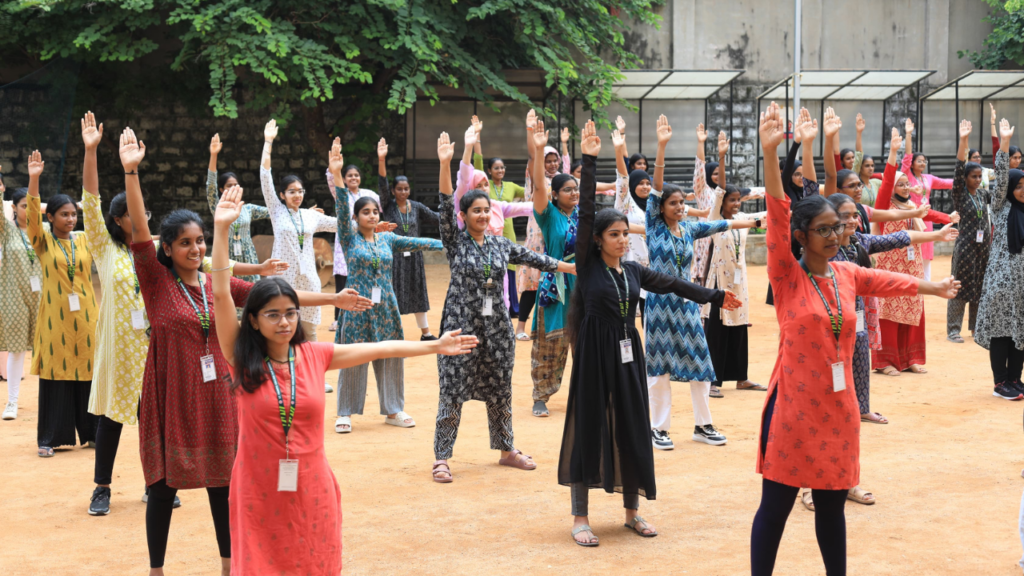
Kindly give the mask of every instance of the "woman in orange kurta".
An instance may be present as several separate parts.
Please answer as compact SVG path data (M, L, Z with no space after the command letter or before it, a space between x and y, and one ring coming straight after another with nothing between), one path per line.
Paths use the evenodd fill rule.
M782 533L800 487L813 489L816 535L828 575L846 575L846 546L844 507L848 490L859 483L859 408L853 385L853 349L857 324L856 296L890 296L933 294L951 298L959 285L951 277L937 284L905 275L864 268L845 262L828 262L836 254L843 225L827 200L818 196L801 199L790 214L790 199L784 194L776 150L785 135L777 104L772 104L762 116L760 129L765 165L768 217L768 275L773 290L780 333L778 360L771 376L768 399L763 414L757 469L763 475L761 504L754 521L751 540L752 575L771 575ZM803 257L797 261L790 249L791 234L803 247Z

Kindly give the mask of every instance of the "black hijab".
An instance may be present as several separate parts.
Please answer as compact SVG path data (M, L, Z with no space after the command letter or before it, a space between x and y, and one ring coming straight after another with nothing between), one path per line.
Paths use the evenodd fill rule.
M719 162L707 162L705 166L706 186L714 190L717 186L714 182L712 178L719 166Z
M648 198L644 197L639 197L636 192L636 189L642 180L647 180L653 184L653 181L647 172L637 169L630 172L629 179L629 191L632 198L641 211L646 211Z
M1009 249L1012 254L1020 254L1024 245L1024 203L1016 199L1013 192L1022 178L1024 178L1024 171L1017 169L1011 169L1009 172L1009 181L1006 193L1006 198L1011 204L1007 222L1007 231L1008 245Z
M793 183L792 176L795 173L796 169L802 166L802 162L797 160L793 164L792 168L788 171L788 175L784 179L784 185L787 192L791 199L795 199L798 200L804 198L804 189L802 184L800 185Z

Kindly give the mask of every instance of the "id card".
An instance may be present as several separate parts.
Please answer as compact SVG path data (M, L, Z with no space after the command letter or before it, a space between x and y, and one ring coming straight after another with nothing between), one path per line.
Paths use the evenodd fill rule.
M80 307L79 296L72 292L69 296L69 310L72 312L79 311Z
M907 255L908 261L914 261L915 259L915 250L913 245L911 245L907 247Z
M233 254L236 256L241 256L242 254L242 247L241 243L235 243L233 249Z
M630 339L624 339L619 342L620 346L621 359L623 364L632 362L633 358L632 343Z
M403 257L409 257L411 256L411 252L403 252Z
M833 392L839 392L846 389L844 362L838 362L831 364L833 384Z
M130 311L131 316L131 320L133 329L137 330L141 330L145 329L145 311L142 309L134 309Z
M983 243L984 241L984 231L980 229L977 231L976 238L976 242L979 243Z
M734 270L733 284L737 286L742 284L742 270L738 268Z
M857 311L857 315L856 332L859 333L866 331L866 319L864 310Z
M298 460L294 460L280 459L279 464L278 492L297 492L298 465Z
M210 382L216 380L217 376L213 354L203 355L200 359L203 379L204 382Z
M298 272L299 274L303 274L306 272L305 271L301 257L298 263Z
M493 302L493 298L490 296L485 296L483 299L482 316L488 317L492 315Z
M30 276L30 282L31 290L34 292L41 292L41 284L39 276Z
M377 304L381 302L381 288L376 286L372 288L371 296L371 300L373 304Z

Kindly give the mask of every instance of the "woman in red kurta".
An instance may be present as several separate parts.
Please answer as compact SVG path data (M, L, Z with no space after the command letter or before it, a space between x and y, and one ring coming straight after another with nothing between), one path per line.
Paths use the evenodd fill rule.
M956 283L951 277L940 283L926 282L904 275L863 268L846 262L828 262L837 252L843 226L834 210L824 197L814 196L797 201L791 219L789 199L783 191L776 150L785 134L777 105L773 102L762 116L760 130L765 165L768 218L768 273L780 328L779 354L770 382L768 399L763 414L757 469L763 475L761 504L754 521L751 540L751 565L753 576L771 575L782 533L800 486L813 489L817 540L829 576L846 575L844 507L848 490L859 483L859 438L860 416L852 379L853 350L857 321L855 296L891 296L930 293L949 298L956 293ZM791 235L803 246L804 256L798 262L789 248Z

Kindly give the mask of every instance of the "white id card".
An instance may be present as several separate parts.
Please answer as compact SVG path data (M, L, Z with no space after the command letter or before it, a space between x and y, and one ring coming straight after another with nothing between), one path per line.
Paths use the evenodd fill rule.
M646 299L647 295L647 291L641 288L640 293L640 298L642 299Z
M411 256L411 252L403 252L403 257L409 257Z
M838 362L831 364L833 384L833 391L838 392L846 390L844 362Z
M291 492L297 492L298 460L294 460L280 459L279 465L278 491L282 492L286 491Z
M737 286L742 284L742 270L738 268L734 270L733 284Z
M381 287L373 287L371 294L371 300L373 304L377 304L381 302Z
M914 247L915 246L911 245L907 247L907 253L908 261L914 261L915 257L915 252Z
M30 276L30 282L31 290L34 292L41 292L41 284L39 276Z
M620 346L621 359L623 364L627 363L631 363L633 360L632 344L630 339L624 339L619 342Z
M234 246L233 250L233 254L236 256L241 256L242 254L242 247L241 243L236 243Z
M857 313L857 317L856 332L859 333L866 331L866 319L864 310L858 310Z
M209 354L201 357L201 366L204 383L216 380L217 376L213 354Z
M482 316L492 316L493 299L491 296L485 296L483 299Z
M976 238L976 242L979 243L983 243L984 241L984 231L980 229L977 231Z
M69 310L72 312L79 311L80 307L79 296L72 292L69 296Z
M141 330L145 329L145 311L141 309L134 309L130 311L131 316L131 320L133 329L137 330Z
M304 274L304 268L302 259L300 258L299 262L298 263L298 273L300 274Z

